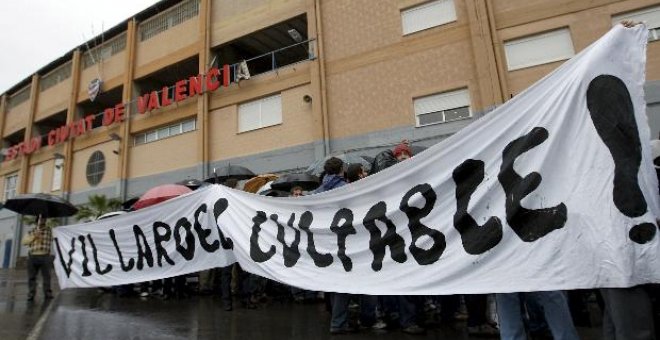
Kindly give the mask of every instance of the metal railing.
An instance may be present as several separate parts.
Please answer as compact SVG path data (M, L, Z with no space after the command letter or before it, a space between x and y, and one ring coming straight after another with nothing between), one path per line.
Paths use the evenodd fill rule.
M118 36L115 37L99 46L95 47L84 53L82 60L83 69L86 69L104 60L108 59L114 55L126 49L127 37L125 32Z
M72 62L70 61L41 77L39 85L40 93L50 88L67 79L71 76L72 68Z
M147 20L139 25L139 35L140 41L144 41L153 37L171 28L199 15L200 0L191 0L182 3L171 8Z
M251 77L257 75L271 72L283 67L301 62L316 59L316 39L310 39L275 50L265 53L261 55L232 64L230 66L234 75L232 81L240 80L237 77L240 65L243 61L247 64ZM284 54L292 51L300 54L300 58L290 57L285 59Z
M7 103L8 109L11 109L19 105L24 102L25 102L29 99L31 90L31 85L28 85L10 96L9 97Z

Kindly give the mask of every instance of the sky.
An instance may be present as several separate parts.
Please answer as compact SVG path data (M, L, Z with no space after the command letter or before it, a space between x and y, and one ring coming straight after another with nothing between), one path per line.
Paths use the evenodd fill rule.
M100 35L103 30L107 30L157 2L157 0L4 0L0 5L0 75L0 95L44 66L95 36Z

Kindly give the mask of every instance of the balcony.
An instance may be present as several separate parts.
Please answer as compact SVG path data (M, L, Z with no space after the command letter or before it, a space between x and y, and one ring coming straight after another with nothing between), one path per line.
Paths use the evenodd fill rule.
M200 0L188 0L171 7L139 24L137 35L136 76L140 77L162 67L161 64L174 62L181 59L185 59L198 52L197 45L200 37L199 26L199 14ZM166 63L163 59L171 60ZM153 62L157 65L149 65ZM151 66L145 69L147 65Z
M37 104L37 108L35 120L40 120L50 115L67 107L70 96L71 86L72 62L68 61L42 76L39 82L39 94Z
M12 134L23 128L23 129L27 126L26 117L29 117L29 102L31 90L31 86L29 85L7 96L8 97L7 104L7 109L5 114L5 118L3 136Z
M138 98L155 90L159 97L159 108L153 112L162 112L168 104L164 104L167 102L174 102L174 84L179 81L186 80L199 74L199 57L195 54L194 56L173 64L135 80L134 85L133 100L131 104L131 108L132 112L139 112L138 105ZM189 100L185 100L179 104L174 105L171 107L177 107L193 102ZM134 119L141 119L143 115L137 115ZM163 89L167 89L168 93L163 96Z
M240 62L245 61L249 74L253 76L274 71L279 68L316 58L316 41L307 39L307 22L306 15L301 15L296 17L242 37L226 44L218 46L212 50L214 64L219 65L230 64L233 82L239 80L240 68Z
M125 71L126 65L126 31L94 47L88 47L81 57L81 69L80 82L78 92L78 102L89 98L88 87L91 81L97 78L103 81L109 87L114 87L123 83L122 77Z
M78 103L76 115L74 120L78 120L84 118L89 115L94 115L94 119L92 123L92 128L94 129L103 125L103 111L106 109L113 108L118 104L122 103L122 98L123 86L119 86L114 88L100 92L97 96L94 101L88 99L82 102Z

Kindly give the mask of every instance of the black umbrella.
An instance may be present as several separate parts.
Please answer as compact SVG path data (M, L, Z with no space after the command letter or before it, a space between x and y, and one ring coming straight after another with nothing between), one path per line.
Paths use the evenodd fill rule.
M213 176L206 179L203 181L210 183L214 183L218 184L223 182L231 178L238 180L242 180L251 178L256 176L252 171L244 167L240 166L229 165L225 167L214 169L214 173Z
M18 195L13 198L9 199L5 202L4 207L8 209L23 215L39 216L40 215L47 218L56 217L66 217L71 216L77 213L78 209L69 202L61 197L42 193L35 194L28 194Z
M375 158L370 156L364 155L359 156L361 157L366 161L371 164L373 163L374 159Z
M258 194L260 195L274 197L286 197L291 196L288 194L290 193L286 191L271 189L267 189L269 190L264 191Z
M277 190L290 191L292 187L297 186L301 187L307 191L316 189L320 184L320 179L316 176L304 173L302 174L287 174L280 177L271 183L271 188Z
M189 179L175 183L178 184L183 185L191 189L191 190L195 190L203 186L209 185L209 183L207 182L203 182L197 179Z
M123 202L122 203L121 205L123 210L129 210L132 208L133 204L139 200L139 197L132 197Z

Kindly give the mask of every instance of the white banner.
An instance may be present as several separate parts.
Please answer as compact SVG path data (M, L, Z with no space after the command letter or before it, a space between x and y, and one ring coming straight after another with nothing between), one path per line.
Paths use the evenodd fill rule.
M647 31L641 26L628 30L619 25L593 45L518 96L456 134L415 157L355 183L322 194L292 198L263 197L215 185L141 211L98 222L55 228L56 268L61 288L116 285L158 279L227 265L236 261L249 272L305 289L366 294L444 294L506 292L628 286L660 281L660 246L656 220L659 213L658 184L651 159L643 93Z

